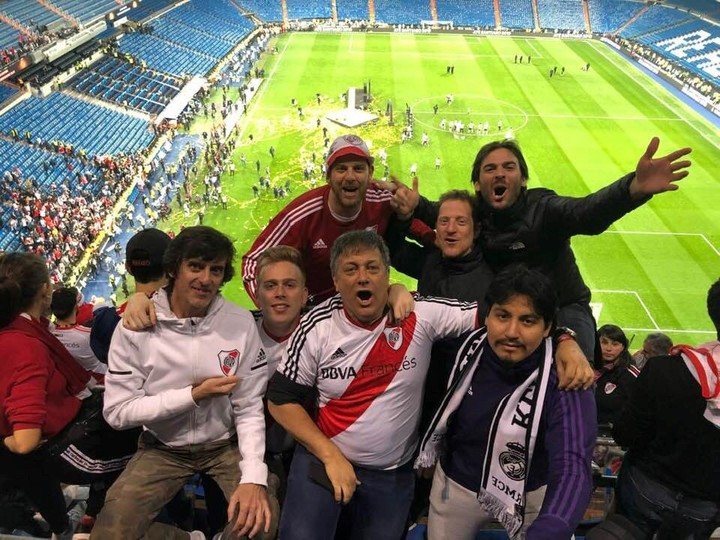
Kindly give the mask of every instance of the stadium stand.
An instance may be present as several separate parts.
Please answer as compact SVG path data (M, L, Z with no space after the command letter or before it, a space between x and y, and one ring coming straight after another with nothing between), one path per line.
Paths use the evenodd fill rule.
M431 16L429 4L412 0L377 0L375 3L376 21L393 24L417 24L422 20L429 20Z
M58 15L45 7L40 3L34 0L24 1L3 0L0 4L0 11L24 25L31 28L34 26L42 27L60 19Z
M538 0L538 7L540 26L546 29L571 30L584 31L585 26L581 0Z
M623 38L637 38L645 34L660 32L664 30L692 20L692 16L685 12L660 5L652 5L645 11L639 17L619 33Z
M138 7L131 10L126 14L129 20L136 21L142 21L155 13L172 5L171 0L144 0Z
M357 2L353 0L337 0L336 4L338 20L369 20L368 5L364 2Z
M119 7L115 0L94 0L91 2L80 0L52 0L53 5L66 12L83 23L87 23L104 16L107 13Z
M241 0L240 4L243 8L252 13L264 21L282 21L282 13L281 4L279 1L257 0Z
M332 12L330 2L323 0L288 0L287 5L288 15L289 19L302 19L325 18L332 18Z
M589 0L589 11L592 31L598 33L611 33L617 31L643 8L645 3L634 0Z
M457 26L464 26L495 27L495 23L494 4L493 0L446 0L437 4L438 20L451 21Z
M667 4L676 6L683 9L691 11L692 13L705 15L715 19L715 20L720 21L720 4L715 0L670 0L665 2Z
M20 36L20 32L15 28L9 25L4 22L0 21L0 49L6 49L13 46L17 46L18 38Z
M60 140L70 144L77 148L83 148L90 155L114 155L120 153L132 153L148 146L153 137L145 120L87 102L62 93L54 93L45 99L31 97L16 105L0 117L0 131L8 135L13 128L22 133L29 132L34 142L38 137L44 141Z
M0 208L0 220L11 225L0 229L0 251L21 249L22 245L20 233L26 232L21 225L22 219L22 212L10 202L21 187L22 180L27 180L44 199L55 194L58 186L65 184L71 187L71 191L77 194L84 192L86 196L96 197L100 196L103 184L102 179L102 172L96 163L76 157L65 157L48 150L24 144L15 143L0 139L0 170L4 174L2 196L3 204ZM83 176L85 184L75 180ZM21 180L13 178L14 172ZM13 218L19 221L14 223Z
M531 0L503 0L500 5L501 21L501 26L505 28L528 29L534 28L534 23L531 4Z
M131 64L118 58L106 57L84 70L67 82L69 86L81 93L149 114L158 114L179 92L183 82L169 75L160 74L144 68L137 64Z
M0 103L1 103L8 99L17 93L17 90L11 87L4 84L0 84Z
M213 67L216 62L213 58L200 52L178 45L148 34L132 33L121 37L119 41L119 47L121 51L143 60L150 68L178 76L195 75L204 75Z
M240 11L228 2L220 1L210 5L197 1L184 4L151 21L146 27L147 31L128 34L120 39L119 46L121 51L143 60L153 69L178 76L191 75L204 75L227 54L253 27L252 23L241 15Z
M714 55L717 55L716 43L720 37L720 28L704 20L693 17L690 20L663 30L648 33L636 38L638 42L649 47L659 54L679 64L697 75L710 81L720 87L720 76L712 68Z

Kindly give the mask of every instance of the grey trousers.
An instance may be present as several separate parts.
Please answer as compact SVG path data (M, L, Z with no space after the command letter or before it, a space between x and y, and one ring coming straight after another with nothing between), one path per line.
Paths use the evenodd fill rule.
M492 516L481 508L478 502L476 493L458 484L446 476L438 462L435 469L430 497L430 511L428 521L428 540L473 540L476 536L478 529L484 524L492 520ZM546 489L543 487L526 495L525 517L523 526L524 530L537 518L543 501Z

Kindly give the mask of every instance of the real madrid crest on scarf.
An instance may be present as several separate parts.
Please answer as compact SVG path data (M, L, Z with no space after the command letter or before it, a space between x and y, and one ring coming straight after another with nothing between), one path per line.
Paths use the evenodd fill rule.
M526 473L525 446L519 443L514 442L506 443L507 451L501 452L499 456L499 463L503 471L507 477L513 480L518 481L524 480Z

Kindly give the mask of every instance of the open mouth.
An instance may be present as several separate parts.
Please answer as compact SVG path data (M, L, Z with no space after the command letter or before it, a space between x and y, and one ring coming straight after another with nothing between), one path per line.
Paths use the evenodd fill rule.
M498 185L493 188L493 193L496 197L500 198L501 197L506 193L507 189L507 187L502 185Z
M356 295L362 306L366 306L369 305L372 299L372 294L371 292L366 290L361 290L363 291L358 291Z

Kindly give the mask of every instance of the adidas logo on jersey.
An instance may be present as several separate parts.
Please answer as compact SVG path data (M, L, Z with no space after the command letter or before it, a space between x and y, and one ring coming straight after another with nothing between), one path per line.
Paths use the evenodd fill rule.
M267 355L265 351L261 348L256 359L251 368L251 371L267 365Z
M340 348L339 348L331 355L330 360L335 360L341 358L346 357L346 353Z
M327 249L327 246L322 239L318 239L313 245L313 249Z

